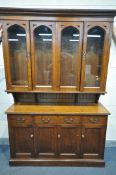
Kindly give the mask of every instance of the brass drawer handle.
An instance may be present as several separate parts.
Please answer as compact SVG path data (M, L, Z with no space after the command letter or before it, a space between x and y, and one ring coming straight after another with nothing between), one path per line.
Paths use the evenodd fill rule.
M98 118L91 118L88 120L92 123L97 123L98 122Z
M25 118L19 117L15 120L20 123L24 123L25 122Z
M42 118L42 122L45 123L49 123L50 122L50 118L46 119Z
M67 123L72 123L73 121L73 119L71 118L69 119L68 119L63 120Z

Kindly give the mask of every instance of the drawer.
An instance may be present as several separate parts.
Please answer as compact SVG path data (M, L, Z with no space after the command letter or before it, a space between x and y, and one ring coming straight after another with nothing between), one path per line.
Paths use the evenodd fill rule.
M61 122L64 124L80 124L80 116L60 116L62 120Z
M87 117L82 117L82 124L87 124L85 123L92 124L107 124L107 117L105 116L85 116Z
M57 124L55 125L60 124L79 124L80 122L80 116L35 116L34 119L34 123L37 124Z
M56 124L58 121L57 116L34 116L34 122L36 125L41 124Z
M33 124L32 116L28 115L8 115L8 121L11 126L16 126L14 127L23 126L28 126Z

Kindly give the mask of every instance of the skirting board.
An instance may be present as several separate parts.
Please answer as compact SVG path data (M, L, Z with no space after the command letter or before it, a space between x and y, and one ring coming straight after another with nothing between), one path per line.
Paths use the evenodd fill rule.
M106 140L106 145L104 146L109 147L116 147L116 140ZM0 145L8 145L9 143L9 142L8 138L0 138Z

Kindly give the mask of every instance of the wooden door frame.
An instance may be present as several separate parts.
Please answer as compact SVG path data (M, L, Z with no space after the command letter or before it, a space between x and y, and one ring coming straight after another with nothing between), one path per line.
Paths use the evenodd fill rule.
M7 83L7 88L8 90L12 90L16 91L21 90L21 91L30 90L32 89L31 80L31 68L30 51L30 42L29 27L29 23L28 21L20 20L22 21L18 20L20 21L12 20L5 20L7 21L3 21L3 48L4 58L4 62L6 69L5 68ZM21 85L23 86L17 85L12 85L11 77L10 64L10 58L9 51L8 38L7 29L12 26L15 25L15 24L23 28L24 30L25 28L26 36L26 46L27 50L26 48L27 59L28 65L27 63L28 79L28 86L27 86Z
M111 27L112 23L110 22L99 22L95 21L97 22L84 22L84 33L83 48L84 58L82 58L82 65L81 76L81 80L80 91L95 92L105 91L105 89L107 74L106 76L107 72L109 59L109 51L111 40L110 42L111 34ZM84 87L85 73L85 62L86 56L87 40L87 34L90 28L91 30L94 27L99 27L103 29L104 29L105 33L104 42L103 52L102 61L102 67L101 71L100 86L98 87Z
M81 156L83 159L84 150L83 146L84 148L84 139L86 136L86 129L99 129L100 130L100 134L99 138L100 136L100 142L102 138L102 142L98 143L100 144L99 149L99 155L98 153L99 158L101 158L102 159L104 155L104 150L105 142L106 130L106 126L101 124L83 124L82 127L82 132L81 147Z
M82 22L76 21L78 22L73 22L67 21L69 22L63 21L62 22L58 22L56 23L57 27L56 28L57 32L56 30L57 34L57 42L58 40L57 45L56 55L57 61L57 71L58 69L57 80L58 84L57 85L59 90L64 91L79 91L80 84L80 80L81 66L81 56L82 50L83 30L83 22L81 21ZM75 28L80 32L80 36L79 40L80 40L77 54L78 62L77 76L76 87L72 88L74 87L69 87L67 85L65 89L65 87L61 87L60 84L60 59L61 55L60 57L61 49L61 31L65 28L70 27L70 26Z
M81 125L69 124L62 124L61 126L61 123L58 127L57 132L58 136L60 133L60 137L62 137L61 134L61 130L65 128L67 129L71 129L69 128L77 130L76 131L75 136L77 137L75 139L76 143L75 147L77 147L78 143L79 140L79 145L80 151L78 150L76 151L75 158L77 155L77 158L80 158L81 154ZM57 143L58 149L57 147L58 155L59 156L60 156L60 152L61 154L60 149L60 138L57 139ZM77 134L78 132L77 133L78 129L80 129L80 135ZM67 134L68 136L68 133Z
M56 35L55 37L55 22L46 21L42 22L44 21L30 21L30 26L31 42L31 50L32 66L32 77L33 83L32 81L33 87L33 89L36 90L44 91L48 90L46 91L51 91L55 89L56 85L56 75L55 77L56 72L55 57L55 41L56 43L55 39ZM49 28L52 32L52 86L50 87L44 86L40 86L40 88L38 84L38 87L36 87L37 83L36 84L35 73L35 52L34 41L34 37L33 33L36 28L40 26L45 26Z

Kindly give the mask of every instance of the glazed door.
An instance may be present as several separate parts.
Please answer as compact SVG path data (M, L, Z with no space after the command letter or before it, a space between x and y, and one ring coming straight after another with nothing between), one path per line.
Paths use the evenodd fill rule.
M44 125L40 125L36 126L35 131L35 141L36 157L39 158L52 158L56 157L56 130L55 126L51 125L49 125L45 123ZM45 120L44 122L46 122Z
M64 91L66 90L73 91L79 90L80 80L81 61L82 43L83 27L83 23L79 22L58 22L57 25L57 39L58 41L56 45L57 45L57 53L56 51L57 57L57 71L58 69L57 76L58 84L56 85L60 88L59 89Z
M3 39L5 63L6 69L7 88L9 90L30 90L31 88L31 79L30 56L30 47L29 30L29 26L28 22L24 21L5 21L3 24L4 35Z
M58 154L60 158L79 158L80 156L80 148L81 134L81 130L79 126L63 125L58 128L57 138L58 142Z
M31 44L32 62L32 69L33 89L36 89L44 91L49 90L53 90L55 87L55 80L56 82L55 75L56 70L55 63L55 56L54 58L55 50L55 23L53 22L31 22Z
M105 89L106 77L107 73L108 61L109 54L110 40L110 23L106 22L85 22L84 29L84 36L82 62L82 67L81 76L82 74L81 81L81 90L84 91L91 91L95 92L100 91L104 91Z

